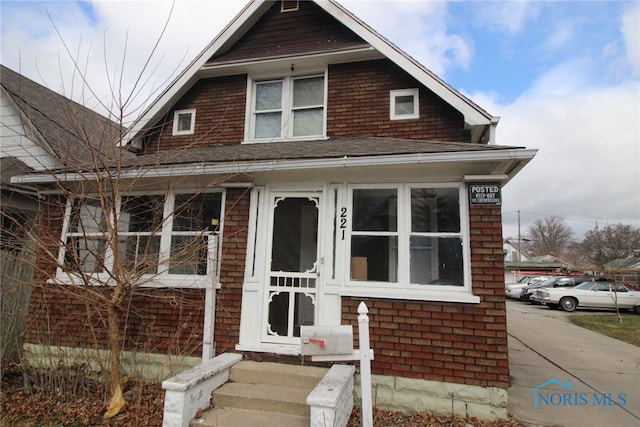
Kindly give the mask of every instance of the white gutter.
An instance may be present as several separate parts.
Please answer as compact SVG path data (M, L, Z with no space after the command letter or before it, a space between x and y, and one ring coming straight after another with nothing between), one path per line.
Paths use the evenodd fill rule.
M348 167L406 165L462 162L531 160L538 151L534 149L506 149L499 151L491 151L481 152L475 151L459 153L424 153L400 155L392 155L336 158L319 160L315 159L252 161L233 162L217 164L209 164L205 163L169 166L150 169L140 168L129 171L124 170L119 175L119 179L159 178L201 175L232 174L272 171L279 171L302 170ZM75 182L91 180L97 174L85 173L61 173L53 174L25 175L12 177L11 182L18 183L41 184L55 182Z

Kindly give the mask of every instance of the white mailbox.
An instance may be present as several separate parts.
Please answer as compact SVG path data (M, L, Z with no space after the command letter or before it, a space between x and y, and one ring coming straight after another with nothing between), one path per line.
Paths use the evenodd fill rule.
M353 330L351 325L336 325L332 326L301 326L300 332L301 338L301 355L340 355L353 353Z

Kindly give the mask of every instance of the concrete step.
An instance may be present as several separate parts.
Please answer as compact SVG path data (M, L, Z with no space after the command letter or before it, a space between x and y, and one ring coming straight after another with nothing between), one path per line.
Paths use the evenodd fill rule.
M306 404L306 398L308 394L306 389L268 384L254 384L230 382L217 389L213 393L213 407L236 408L257 410L291 414L295 415L308 416L310 412L309 408Z
M306 402L306 398L329 370L324 368L265 362L242 361L230 368L229 381L214 391L212 398L213 409L205 412L201 417L191 421L190 427L214 427L259 426L264 427L301 426L310 426L310 409Z
M249 426L272 427L307 427L311 424L309 417L289 414L277 414L273 412L261 411L233 408L217 408L208 411L200 418L195 419L190 423L190 427L245 427Z
M328 368L295 365L267 362L261 362L243 361L231 367L230 376L230 380L234 382L258 384L266 384L279 385L307 389L310 391L315 387L328 371Z

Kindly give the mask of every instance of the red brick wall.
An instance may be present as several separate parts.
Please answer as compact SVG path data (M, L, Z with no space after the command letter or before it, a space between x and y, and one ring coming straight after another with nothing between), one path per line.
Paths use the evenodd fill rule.
M136 288L126 299L121 308L121 331L125 350L172 354L201 356L202 348L205 302L205 293L204 289ZM33 289L28 322L26 342L77 347L93 347L95 341L99 348L107 348L105 306L96 302L96 297L87 297L91 291L107 296L112 289L92 287L87 290L66 285L56 286L46 283L46 276L41 274ZM248 226L249 189L228 189L226 198L221 275L222 290L217 291L215 337L219 353L233 350L239 338L240 311ZM55 242L59 239L65 204L46 204L46 213L43 217L43 226L48 226L53 249L52 253L57 254ZM42 256L39 260L41 266L45 266L49 275L55 272L55 266Z
M464 129L464 120L462 115L426 88L420 88L420 119L391 121L389 117L390 90L421 87L418 82L387 60L330 65L328 76L327 113L327 133L328 137L365 136L403 138L447 141L470 142L470 133ZM154 127L152 133L147 135L143 155L162 151L219 144L235 144L244 141L247 78L246 74L200 80L185 95ZM172 137L173 116L174 110L196 108L195 134Z
M242 142L244 138L244 123L246 103L245 101L247 81L246 75L237 75L233 76L204 79L197 82L165 116L154 126L153 131L147 138L145 143L144 154L190 147L199 147L214 144L234 144ZM196 109L195 131L193 135L172 136L174 110Z
M218 354L228 351L235 351L235 346L239 341L239 333L242 297L242 286L244 278L245 262L247 243L250 189L228 189L226 195L224 222L224 233L222 245L222 253L220 279L223 288L217 291L215 333L214 340L216 341Z
M202 326L204 322L204 290L198 289L139 288L126 297L120 311L121 327L120 327L124 350L169 354L200 356L202 349ZM107 348L106 306L98 302L95 293L108 295L111 290L103 288L84 289L80 287L44 285L33 288L29 317L27 342L85 348L94 348L94 342L100 348Z
M349 136L369 136L465 142L470 142L470 133L464 130L464 119L462 115L431 92L402 70L387 60L372 61L335 65L329 66L329 74L327 116L327 133L328 137ZM419 88L420 117L416 119L391 121L389 117L390 90Z
M357 330L357 305L363 300L369 309L371 345L375 352L375 358L372 362L372 373L472 385L507 388L510 384L509 378L503 262L500 207L473 206L470 213L471 229L471 261L473 293L481 298L480 304L445 303L361 298L342 298L343 323L354 325L354 334Z

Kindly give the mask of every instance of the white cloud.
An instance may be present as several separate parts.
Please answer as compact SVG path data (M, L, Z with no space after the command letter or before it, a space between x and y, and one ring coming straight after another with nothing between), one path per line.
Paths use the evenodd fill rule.
M485 28L495 31L506 32L507 34L514 35L520 33L531 20L539 16L541 6L540 2L523 0L503 1L479 2L475 4L480 7L473 8L477 19Z
M446 2L417 1L401 1L395 2L346 0L341 2L346 8L374 29L439 76L444 78L452 68L459 68L466 69L470 65L473 54L473 42L460 35L450 33L447 28L448 12Z
M601 223L609 220L640 227L640 93L640 83L630 81L614 87L587 89L563 96L548 96L522 97L512 104L492 106L501 116L497 137L499 144L521 146L539 149L538 154L516 178L505 187L504 192L505 236L514 236L516 232L516 211L526 212L522 226L523 232L539 215L564 217L579 239L587 229L592 228L598 217Z
M244 2L224 1L220 2L177 0L171 13L171 1L134 1L126 2L98 1L91 3L94 14L90 17L74 2L11 2L2 4L2 63L44 85L88 106L105 113L76 75L72 80L73 60L77 61L89 80L87 86L94 88L96 96L109 106L113 104L109 87L118 95L131 93L138 78L137 95L130 103L130 120L141 112L140 107L148 102L205 47L244 6ZM169 19L167 29L143 76L139 75L160 36L166 20ZM60 31L59 37L54 30L54 24Z
M640 3L636 2L632 2L630 8L625 13L622 20L622 29L623 35L626 45L627 57L636 75L640 75Z

